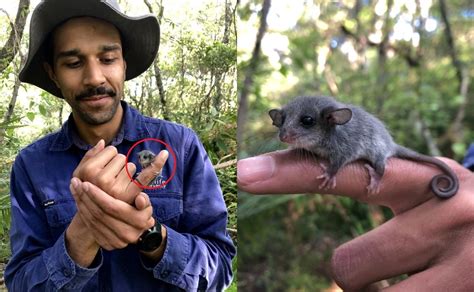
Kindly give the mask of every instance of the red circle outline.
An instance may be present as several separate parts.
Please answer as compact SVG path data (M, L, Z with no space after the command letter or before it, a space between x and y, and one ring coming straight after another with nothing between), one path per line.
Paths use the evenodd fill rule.
M140 140L133 145L129 150L127 153L126 158L126 162L125 166L126 172L131 181L136 184L139 188L144 189L153 190L162 188L169 183L174 176L176 172L176 168L177 162L176 156L172 148L165 142L159 139L153 138L146 138L141 140ZM160 143L164 145L168 151L172 156L174 160L174 162L171 175L170 176L165 182L157 186L153 187L148 186L144 186L134 179L132 177L129 172L128 167L128 159L132 151L137 145L141 143L150 140Z

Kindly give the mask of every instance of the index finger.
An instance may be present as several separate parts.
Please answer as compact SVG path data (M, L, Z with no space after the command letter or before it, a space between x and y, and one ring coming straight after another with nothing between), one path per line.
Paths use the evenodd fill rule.
M440 172L437 168L429 165L395 158L390 158L387 163L381 183L380 193L369 195L366 188L369 183L369 176L363 162L352 163L339 170L336 176L336 188L328 190L320 189L321 180L316 178L324 172L319 165L320 159L301 154L301 151L293 150L284 150L269 153L261 156L240 160L237 167L237 182L240 190L258 194L318 193L323 194L329 193L353 198L365 202L389 207L397 214L435 197L428 186L432 177Z

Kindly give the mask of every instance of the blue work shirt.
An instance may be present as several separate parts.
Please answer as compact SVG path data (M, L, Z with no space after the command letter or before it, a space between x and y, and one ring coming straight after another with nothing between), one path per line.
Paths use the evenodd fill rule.
M469 148L465 157L463 161L463 166L473 171L474 171L474 143L472 143Z
M136 110L121 102L124 114L120 131L111 144L117 148L119 153L126 154L133 145L142 139L151 138L159 139L168 145L175 155L171 155L161 173L162 180L166 181L172 176L173 165L177 164L175 174L164 188L152 190L144 190L149 196L153 206L153 217L167 228L167 244L162 259L155 265L150 265L133 244L121 249L110 251L100 249L92 265L87 268L77 265L68 254L65 244L65 231L77 211L75 203L69 189L70 180L73 172L90 146L81 141L76 131L72 115L58 132L48 135L23 149L16 158L11 175L11 242L12 256L5 270L6 286L12 291L43 291L60 290L107 291L173 291L183 289L187 291L205 290L218 292L229 285L232 277L231 260L236 250L226 230L227 210L216 174L201 143L193 131L180 125L143 116ZM167 146L153 140L147 140L133 148L128 160L137 164L137 174L140 170L137 153L145 149L158 153Z

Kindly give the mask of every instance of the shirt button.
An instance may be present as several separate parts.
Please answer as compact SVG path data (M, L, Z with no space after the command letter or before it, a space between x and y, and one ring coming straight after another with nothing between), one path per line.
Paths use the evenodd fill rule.
M71 273L69 269L65 268L62 270L63 275L66 277L72 276L71 275Z

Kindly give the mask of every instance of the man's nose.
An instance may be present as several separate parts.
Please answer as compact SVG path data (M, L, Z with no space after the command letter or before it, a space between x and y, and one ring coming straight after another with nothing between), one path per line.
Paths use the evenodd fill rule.
M100 62L93 61L89 61L86 65L85 67L83 81L84 85L92 87L97 87L104 84L106 81L106 79L104 75L101 66L102 65L98 63Z

